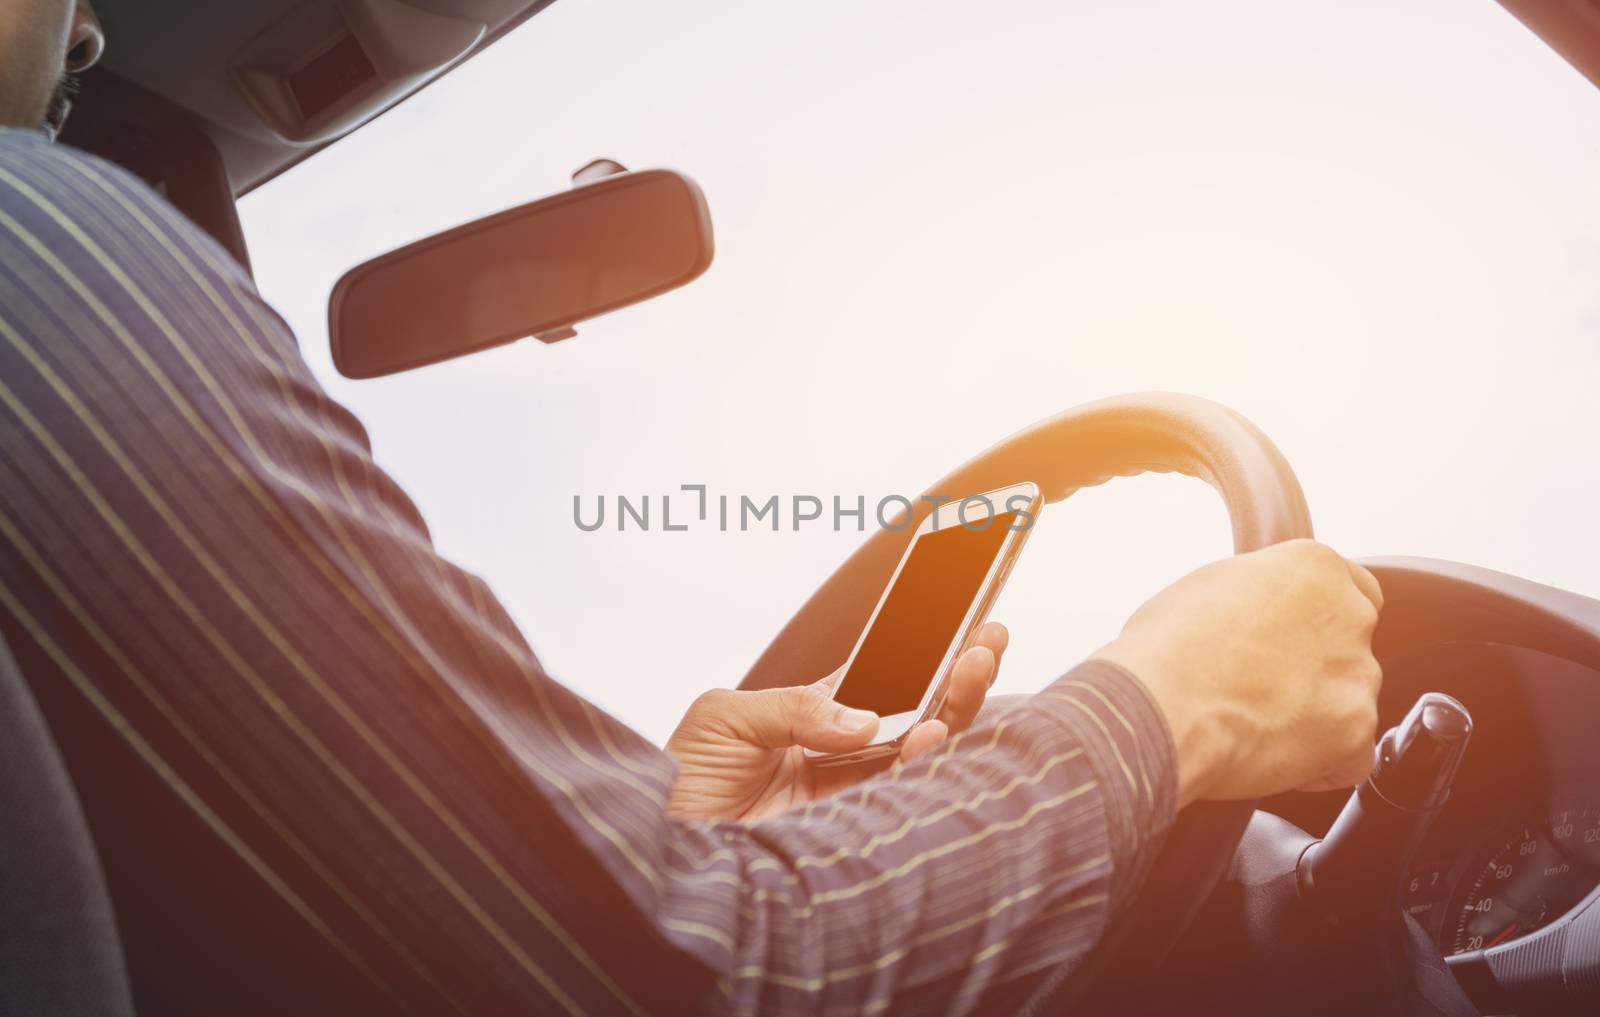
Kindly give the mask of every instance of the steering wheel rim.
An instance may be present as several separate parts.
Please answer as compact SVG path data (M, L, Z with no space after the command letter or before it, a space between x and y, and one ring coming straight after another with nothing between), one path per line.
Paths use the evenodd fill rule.
M1177 472L1206 481L1221 494L1231 520L1235 553L1243 553L1286 540L1313 536L1310 514L1300 484L1284 456L1260 429L1232 409L1199 396L1160 392L1123 395L1085 404L1037 423L1000 441L932 485L925 494L961 497L1026 481L1036 482L1049 503L1117 477L1153 472ZM1141 964L1159 963L1171 950L1211 889L1224 874L1255 807L1254 801L1194 804L1185 810L1169 833L1132 909L1117 918L1099 958L1102 965L1136 946ZM879 529L819 587L752 666L739 688L757 689L802 683L836 669L846 658L917 527L933 505L919 499L901 530Z

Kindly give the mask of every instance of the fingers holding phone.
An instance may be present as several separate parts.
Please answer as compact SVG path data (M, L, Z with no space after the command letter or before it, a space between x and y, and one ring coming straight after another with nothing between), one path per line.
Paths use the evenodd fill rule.
M1037 485L1025 483L946 503L930 514L918 528L840 676L833 697L845 706L872 711L881 721L873 743L848 753L807 751L808 760L825 767L891 757L909 758L938 744L950 731L970 724L995 673L1006 639L1004 627L986 628L983 624L1038 516L1042 501Z
M941 744L951 734L964 730L972 724L986 699L989 688L993 685L1009 638L1008 630L1000 622L988 622L979 629L972 646L960 655L952 669L942 707L936 717L917 724L904 738L899 755L900 761L909 761Z

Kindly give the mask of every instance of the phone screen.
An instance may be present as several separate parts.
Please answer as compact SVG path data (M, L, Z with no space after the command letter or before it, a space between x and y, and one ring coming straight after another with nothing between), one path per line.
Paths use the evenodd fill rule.
M1007 536L1016 513L997 513L988 527L976 531L957 524L926 533L917 540L864 641L837 689L836 701L885 716L916 710L946 655Z

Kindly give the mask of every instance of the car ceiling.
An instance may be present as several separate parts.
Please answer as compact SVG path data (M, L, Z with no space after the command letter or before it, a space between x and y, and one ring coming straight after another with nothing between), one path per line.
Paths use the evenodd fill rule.
M108 32L104 69L159 96L188 112L219 149L233 194L242 195L419 90L436 77L436 71L408 83L400 93L375 97L351 124L343 124L338 131L311 138L286 138L261 111L261 103L249 101L232 67L284 21L306 14L352 18L381 8L392 12L423 11L483 26L476 43L443 69L475 54L554 0L93 0ZM1600 84L1600 0L1499 0L1594 83Z
M461 59L469 58L554 0L95 0L94 5L104 24L108 41L103 68L156 94L191 113L220 150L235 195L244 193L328 144L333 138L286 140L247 97L229 66L284 20L307 15L358 16L372 8L410 8L482 24L482 35ZM364 123L426 85L430 77L411 84L402 95L386 97L380 104L359 114Z
M1502 5L1555 49L1576 69L1596 85L1600 85L1600 0L1500 0Z

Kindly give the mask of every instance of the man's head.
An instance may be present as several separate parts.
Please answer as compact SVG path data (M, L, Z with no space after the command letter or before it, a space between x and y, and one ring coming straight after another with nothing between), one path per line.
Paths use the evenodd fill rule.
M71 74L91 66L99 57L104 44L101 28L88 0L0 0L0 126L42 128L52 137L58 131L70 106Z

